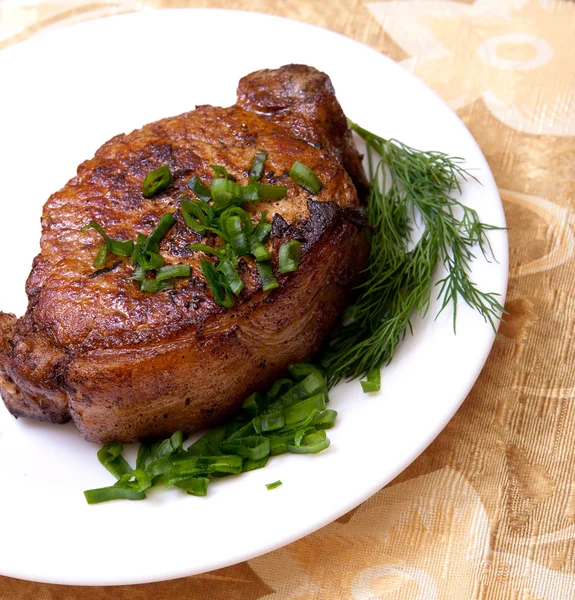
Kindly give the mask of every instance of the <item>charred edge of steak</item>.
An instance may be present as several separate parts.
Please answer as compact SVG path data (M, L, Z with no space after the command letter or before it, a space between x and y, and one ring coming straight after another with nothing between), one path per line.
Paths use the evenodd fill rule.
M272 219L272 229L271 236L278 239L287 238L302 241L302 253L307 253L320 239L323 235L337 223L342 221L351 223L360 231L368 226L367 218L361 210L355 207L347 206L341 206L331 201L319 202L309 198L307 202L310 215L309 219L305 220L298 226L289 223L277 212Z
M70 418L65 390L65 373L68 363L68 358L61 350L57 350L42 336L40 348L32 349L26 338L18 340L17 330L21 322L13 315L0 312L0 395L9 411L15 417L31 417L39 420L65 424ZM24 379L20 380L11 368L18 352L23 363L25 372ZM46 388L38 389L34 382L50 385ZM39 377L34 377L37 373L41 373Z

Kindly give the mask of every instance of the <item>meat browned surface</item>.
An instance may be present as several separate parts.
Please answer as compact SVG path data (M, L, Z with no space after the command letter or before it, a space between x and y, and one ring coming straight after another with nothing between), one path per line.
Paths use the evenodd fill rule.
M127 135L119 135L104 144L91 159L81 164L75 177L49 198L43 209L41 248L27 282L28 310L21 319L0 312L0 392L11 414L62 423L71 417L86 439L99 442L126 441L170 434L179 429L190 431L210 425L230 414L247 395L270 384L290 364L304 359L316 352L344 308L364 266L367 252L358 207L358 196L350 175L362 186L360 158L350 142L346 121L327 76L309 67L290 65L276 71L257 72L241 80L238 104L228 108L202 106L193 111L147 125ZM188 244L205 240L185 226L179 207L182 195L191 196L185 182L195 173L208 186L213 174L210 164L222 165L242 184L246 183L252 158L259 148L269 153L262 182L288 186L287 199L244 204L254 220L265 210L274 227L269 244L280 288L263 293L253 261L241 258L239 268L245 287L232 310L216 305L199 268L201 254L188 248ZM113 239L134 239L136 233L149 234L166 211L175 214L177 222L159 246L166 264L189 263L193 277L178 280L172 292L141 293L128 259L110 255L106 261L109 271L94 277L93 261L102 240L94 230L80 231L91 219L99 222ZM295 237L304 244L300 266L295 273L280 275L276 268L279 245ZM150 199L142 197L142 182L147 173L168 163L174 178L166 191ZM290 179L288 172L296 159L313 169L324 185L314 198Z

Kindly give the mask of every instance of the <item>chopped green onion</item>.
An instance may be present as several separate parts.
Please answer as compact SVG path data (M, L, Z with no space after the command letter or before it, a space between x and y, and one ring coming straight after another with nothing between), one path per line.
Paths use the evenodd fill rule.
M267 393L266 396L267 401L269 402L288 392L294 385L293 380L285 378L281 378L276 380Z
M265 467L269 459L270 455L268 455L263 458L258 460L249 459L244 459L243 465L242 472L245 472Z
M204 260L200 260L200 268L212 293L214 300L217 304L226 308L230 308L233 304L233 298L226 288L222 284L220 276L211 262Z
M95 504L119 499L136 500L141 500L146 498L145 492L137 490L131 487L110 486L110 487L101 488L83 491L88 504Z
M93 228L102 236L105 242L105 245L99 249L97 256L93 264L94 267L99 267L103 265L108 252L121 256L130 256L134 250L134 242L131 240L122 241L113 239L108 236L101 225L95 221L91 221L80 230L84 232L88 229Z
M118 443L105 444L98 452L97 456L100 463L115 477L119 480L121 476L132 471L132 469L122 455L123 449L123 445Z
M214 456L220 454L219 447L220 443L227 437L227 425L220 425L210 430L190 446L186 451L188 455L205 456Z
M257 184L258 195L260 199L273 200L277 200L282 199L287 197L287 187L283 186Z
M143 196L146 198L151 198L163 191L167 188L172 178L169 165L164 165L147 174L144 180L142 191Z
M174 286L173 282L169 281L159 281L155 279L145 279L141 281L140 291L149 293L156 292L172 290Z
M329 409L316 413L311 423L317 430L329 429L333 427L335 423L337 416L337 412L334 410Z
M188 248L195 251L200 251L206 254L209 254L217 257L221 257L226 254L224 248L215 248L206 244L200 243L188 244Z
M288 366L288 371L293 378L297 381L300 381L313 373L317 371L321 371L317 366L310 363L299 363Z
M256 181L261 179L263 175L265 162L267 158L268 154L267 152L262 150L258 150L255 155L253 159L251 167L249 173L250 180L254 180Z
M236 199L241 199L242 195L241 186L235 182L225 178L221 178L217 177L217 178L212 179L210 188L212 197L215 203L223 204L228 203Z
M93 263L92 264L93 267L97 268L102 266L105 262L107 256L108 250L107 252L107 247L104 245L99 249L95 259Z
M241 290L244 288L244 284L241 279L234 264L228 259L221 258L219 263L217 269L223 276L231 290L236 296L240 294Z
M191 277L191 269L190 265L186 264L179 264L177 265L168 265L161 268L156 275L156 281L161 281L177 277Z
M264 243L271 232L273 226L265 221L267 214L264 210L261 215L260 220L254 230L254 236L262 243Z
M241 198L242 202L253 201L258 201L260 198L259 190L259 186L255 184L249 184L246 186L241 187Z
M163 257L156 252L146 250L142 250L139 257L139 266L146 271L157 270L161 268L164 263Z
M249 248L246 234L242 226L242 221L238 215L231 215L222 220L222 227L225 232L234 251L238 256L242 256L248 253Z
M289 173L290 178L301 187L312 194L316 194L321 190L322 185L317 175L308 167L304 164L298 161L295 161L293 166Z
M242 411L250 417L252 418L256 416L261 412L261 408L263 404L263 399L260 393L257 392L253 393L245 399L241 407Z
M286 273L296 271L298 267L301 254L301 243L296 240L292 240L281 245L279 251L279 267L280 273Z
M229 174L226 168L218 165L210 165L210 166L214 171L216 177L228 179L229 178Z
M269 261L271 257L269 250L260 242L254 234L250 237L248 241L249 245L249 253L254 257L257 262L262 262Z
M364 393L375 392L379 391L381 387L381 382L380 369L376 368L368 372L366 380L361 380L360 382Z
M150 458L152 453L152 444L148 443L141 443L140 448L139 446L136 462L136 470L141 470L145 469L148 458Z
M321 430L316 432L311 433L304 436L299 445L293 444L288 444L288 453L308 454L312 453L314 454L326 449L330 445L330 441L324 430Z
M134 270L134 275L128 279L138 281L143 281L146 277L146 270L139 263Z
M271 263L269 262L256 262L258 273L260 278L263 291L267 291L279 287L279 284L277 280L274 275Z
M227 453L254 460L259 460L269 455L270 451L270 444L268 438L260 436L252 436L224 442L220 446L221 451Z
M208 202L212 198L210 189L202 183L198 176L195 175L187 181L187 185L190 190L199 198L203 201Z
M158 252L160 243L176 222L176 218L170 213L165 213L160 219L156 227L148 237L144 246L144 250L154 252Z
M276 488L282 485L281 479L276 481L265 485L265 487L269 490L275 489Z
M197 476L195 477L186 477L179 480L173 482L173 485L186 491L188 494L196 496L206 496L209 480L207 477Z

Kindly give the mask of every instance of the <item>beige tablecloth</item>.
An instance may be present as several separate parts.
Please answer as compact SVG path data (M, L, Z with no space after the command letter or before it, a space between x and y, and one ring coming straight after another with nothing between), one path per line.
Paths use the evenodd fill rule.
M38 31L104 15L153 7L212 6L255 10L288 16L335 30L382 51L432 86L463 119L486 155L503 198L509 228L511 265L507 308L509 315L477 384L456 416L428 450L391 484L349 514L312 535L268 555L218 571L170 582L114 588L76 588L32 583L0 577L1 600L194 598L251 599L461 599L567 600L575 597L575 479L574 456L575 418L575 270L574 266L575 186L575 1L513 0L438 1L280 0L79 2L75 0L52 2L0 0L0 50L34 35Z

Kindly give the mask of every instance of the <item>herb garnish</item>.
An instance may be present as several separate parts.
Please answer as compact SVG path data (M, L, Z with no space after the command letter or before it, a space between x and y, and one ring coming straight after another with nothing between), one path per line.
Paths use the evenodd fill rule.
M169 438L155 443L141 443L134 470L122 456L123 446L117 443L107 444L98 451L98 460L117 480L113 486L84 491L87 502L93 504L118 499L140 500L146 498L146 491L163 480L163 485L179 487L192 495L205 496L211 478L235 474L265 467L271 456L287 453L318 453L330 445L325 431L333 427L338 413L326 408L327 396L327 382L318 367L308 364L290 366L290 377L277 380L265 394L254 393L244 401L239 418L233 418L209 431L184 450L184 434L180 430ZM268 486L277 487L282 482L276 482Z
M386 140L349 121L350 127L366 142L371 186L367 215L373 229L369 262L358 300L346 311L345 319L323 355L321 362L326 371L330 387L343 379L349 380L369 374L391 360L399 343L411 329L411 319L427 314L431 299L433 275L441 264L446 268L447 274L438 284L442 312L449 304L453 305L453 325L455 330L458 298L478 311L494 330L503 308L494 293L482 292L470 279L470 267L473 259L472 248L477 245L486 259L491 249L485 233L498 228L480 221L477 212L461 203L451 194L461 191L460 181L472 176L461 166L464 159L450 157L442 152L422 152L395 140ZM419 215L423 225L423 233L412 249L408 249L414 213ZM368 376L367 383L370 392L375 387Z

